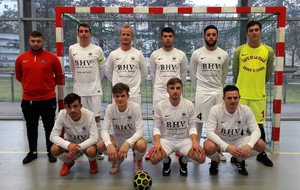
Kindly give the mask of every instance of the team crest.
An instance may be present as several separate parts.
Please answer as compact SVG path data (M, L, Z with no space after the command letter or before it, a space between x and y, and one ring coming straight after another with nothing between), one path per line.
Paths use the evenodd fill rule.
M86 131L86 127L84 125L82 128L82 131Z
M135 57L131 57L131 61L135 61Z
M176 61L176 57L174 57L173 56L172 61Z
M93 54L91 52L87 55L91 56Z
M41 61L42 64L45 64L46 63L45 58L42 58Z
M218 59L221 60L221 58L222 57L218 56Z
M182 113L182 116L185 117L186 115L186 113Z
M128 120L131 120L132 116L128 116Z

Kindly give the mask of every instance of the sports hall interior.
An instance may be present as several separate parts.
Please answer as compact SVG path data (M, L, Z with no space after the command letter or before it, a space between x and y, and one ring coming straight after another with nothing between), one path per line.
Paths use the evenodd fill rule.
M27 38L32 30L43 30L47 43L45 47L55 53L57 33L55 25L55 6L82 7L180 7L257 7L264 7L283 6L287 8L285 35L286 42L284 57L282 84L279 88L274 86L274 80L268 84L268 106L269 113L266 124L268 143L267 154L274 163L274 167L267 167L256 161L256 156L246 160L246 165L249 175L244 177L238 173L235 165L230 163L231 154L224 153L227 160L220 163L218 176L209 176L210 158L206 159L205 163L200 165L192 162L188 162L188 176L184 177L179 174L178 158L172 153L171 176L162 176L162 164L154 165L143 159L144 170L152 176L153 183L151 189L156 190L166 189L207 190L248 190L256 189L271 190L298 189L300 185L299 175L300 145L300 100L299 96L300 90L300 51L296 47L300 46L298 29L300 24L299 8L300 0L266 2L259 0L237 0L230 2L206 3L200 4L197 0L185 1L129 1L124 0L113 2L106 0L95 2L76 0L61 1L5 0L0 1L0 120L0 189L23 190L50 190L54 189L69 190L95 189L112 190L122 189L127 190L133 189L133 156L131 150L128 157L121 165L120 172L114 175L109 174L111 164L106 155L104 160L98 160L99 173L90 175L87 157L83 156L76 160L70 174L62 177L58 174L63 163L59 160L55 163L49 163L46 151L44 132L41 121L39 126L38 149L38 159L26 165L22 165L22 160L28 152L28 145L26 131L26 127L20 105L21 95L20 84L15 80L14 71L14 61L18 55L28 49ZM84 15L78 16L74 14L64 14L65 24L69 27L72 40L76 42L76 33L75 26L82 21L90 23L105 23L107 19L107 26L115 22L125 23L134 20L132 14L118 17L117 13L113 12L114 19L100 16L94 17ZM273 100L277 90L282 90L280 97L281 101L279 117L280 121L279 140L274 154L274 145L272 139L272 126L274 125ZM146 134L149 141L148 151L152 145L151 140L152 119L151 114L152 110L149 99L145 98L143 105L143 111ZM202 24L195 26L201 26L217 20L221 23L232 23L236 22L245 23L247 15L241 18L228 17L223 15L217 17L201 18L195 21ZM276 32L276 16L269 17L263 14L266 18L266 24L271 26L264 35L274 41L279 38ZM64 67L66 79L64 94L71 92L71 85L67 63ZM201 46L203 36L194 34L198 38L196 46ZM104 102L105 106L111 100L111 95L106 95ZM118 43L118 38L107 39L114 45ZM151 18L148 22L160 23L159 18ZM172 23L177 15L172 15L166 23ZM190 84L186 84L185 89L194 92ZM71 44L65 34L65 47ZM178 38L188 41L188 37L181 34ZM106 94L111 93L109 84L104 83L108 88ZM100 31L96 26L92 29L96 34ZM229 72L227 83L233 82ZM180 17L177 21L192 22ZM240 32L228 34L232 36L239 36ZM201 141L202 146L205 139L205 133ZM253 9L260 13L262 9ZM255 18L259 14L252 13ZM95 39L99 44L103 41ZM138 16L137 20L144 20ZM67 57L62 60L68 62ZM158 32L153 35L160 36ZM67 47L64 53L67 55ZM146 47L145 52L150 51ZM277 59L281 60L281 54ZM104 34L102 29L100 35ZM152 83L147 79L148 84ZM196 32L202 33L202 30Z

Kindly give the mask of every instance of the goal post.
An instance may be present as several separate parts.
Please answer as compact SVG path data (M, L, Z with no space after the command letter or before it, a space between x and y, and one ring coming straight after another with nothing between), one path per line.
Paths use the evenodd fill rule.
M111 14L118 15L167 15L175 14L179 15L206 14L256 14L275 15L273 19L276 19L276 39L274 39L275 47L275 59L273 93L271 105L272 112L271 121L272 124L271 129L271 151L275 154L279 154L280 127L281 123L281 114L282 92L283 77L284 49L285 23L286 25L286 7L280 6L274 7L55 7L56 43L56 53L61 62L61 63L64 68L64 22L63 20L64 14L98 14L107 15ZM59 109L63 108L64 89L64 85L58 86L58 97ZM134 16L132 19L136 19Z

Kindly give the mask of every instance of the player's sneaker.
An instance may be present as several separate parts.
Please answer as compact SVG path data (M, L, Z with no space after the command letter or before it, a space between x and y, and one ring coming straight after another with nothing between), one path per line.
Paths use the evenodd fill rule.
M150 160L150 155L148 151L145 155L145 160Z
M182 157L183 155L183 154L179 152L175 152L175 155L179 157Z
M75 163L73 160L72 162L66 163L64 163L60 171L60 175L63 176L68 175L70 173L70 169L74 164Z
M169 176L171 172L171 168L170 167L171 163L171 159L168 155L169 162L167 163L163 163L163 167L162 174L164 176Z
M246 166L245 161L246 160L241 160L243 161L239 162L236 160L235 166L236 164L239 173L244 176L248 176L248 173L245 167Z
M48 158L48 159L50 163L54 163L57 162L57 158L55 157L50 153L47 154Z
M91 174L95 174L98 173L98 169L97 160L92 160L94 161L89 161L90 168L90 172Z
M214 162L212 159L211 164L209 169L210 175L217 175L218 174L218 170L219 162L215 161Z
M103 160L104 158L104 154L99 152L97 156L98 161L99 160Z
M259 154L258 154L256 158L256 160L260 162L264 165L268 167L272 167L273 166L273 162L269 159L266 153L267 152L263 152Z
M226 157L221 153L223 152L218 152L218 156L220 161L222 161L226 162Z
M138 160L134 160L134 171L135 175L138 174L138 173L143 171L142 159Z
M27 164L36 159L37 159L37 153L35 152L29 152L25 158L23 160L23 164Z
M179 161L180 169L180 175L183 176L187 176L188 175L187 164L188 163L183 163L182 158L183 160L183 156L182 156L177 160Z

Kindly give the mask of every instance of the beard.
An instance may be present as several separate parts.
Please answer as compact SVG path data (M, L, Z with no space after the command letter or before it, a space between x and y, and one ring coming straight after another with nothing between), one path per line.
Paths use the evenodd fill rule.
M212 47L216 45L217 41L217 40L212 43L213 44L209 43L206 39L205 41L207 46Z

